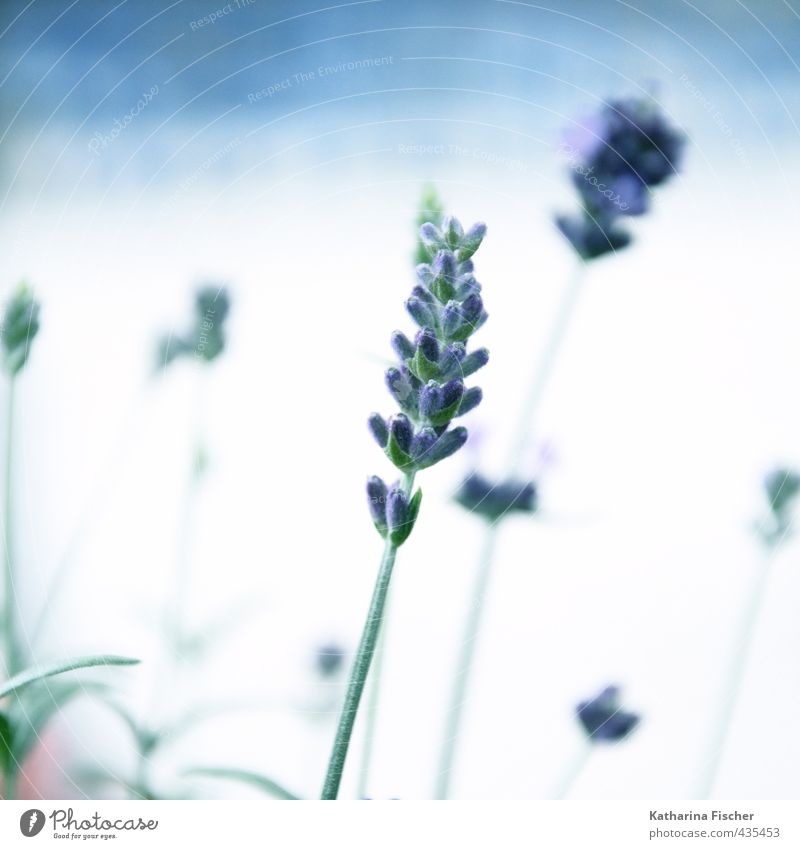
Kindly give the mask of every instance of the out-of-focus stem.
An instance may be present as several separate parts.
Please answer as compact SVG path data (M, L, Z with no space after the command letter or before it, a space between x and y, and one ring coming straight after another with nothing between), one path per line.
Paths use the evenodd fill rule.
M590 740L585 739L579 751L564 773L552 798L557 800L566 799L577 779L584 769L590 758L593 751L594 745Z
M517 471L517 467L528 443L536 414L554 370L558 355L562 348L578 302L584 277L585 263L576 267L568 283L563 295L546 344L541 354L528 387L510 445L506 463L506 473L512 475Z
M8 389L4 500L4 518L5 578L4 607L5 656L6 669L9 677L18 672L18 655L16 625L16 590L14 576L14 566L12 531L13 448L14 406L16 379L11 377Z
M485 596L490 577L496 539L502 517L488 526L486 530L469 613L461 643L460 655L453 683L436 781L436 798L446 799L448 795L464 705L468 698L468 688L479 635ZM581 290L585 263L576 267L564 293L547 341L533 374L511 442L506 464L506 474L513 477L518 471L518 465L530 438L531 429L575 311Z
M726 684L723 689L723 699L720 713L713 727L712 736L707 765L697 798L706 799L710 798L718 772L725 746L736 710L762 605L775 552L775 546L770 546L766 551L766 555L759 566L749 593L738 637L734 643L734 652L729 669Z
M457 744L459 739L469 683L481 624L491 570L491 566L499 525L493 522L488 528L485 534L482 553L479 562L471 604L467 618L455 673L442 743L434 798L443 800L448 798Z

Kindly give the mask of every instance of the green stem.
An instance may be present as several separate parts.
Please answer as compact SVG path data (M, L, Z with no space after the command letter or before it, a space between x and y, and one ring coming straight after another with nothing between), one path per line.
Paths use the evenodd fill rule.
M574 759L569 765L559 784L557 791L553 795L553 799L561 800L567 798L574 784L579 776L583 771L592 753L594 744L588 740L584 740L583 744L581 748Z
M554 369L557 357L562 348L577 305L582 287L585 264L580 264L575 269L568 283L560 304L546 344L541 354L524 400L511 443L506 465L508 474L514 474L529 441L534 419Z
M374 590L361 638L350 675L348 686L337 729L321 796L321 800L335 800L338 796L342 776L356 718L383 621L387 597L398 548L387 539ZM407 495L413 490L414 472L405 476L403 487Z
M106 506L111 495L115 476L123 466L123 461L130 455L129 444L137 419L137 413L143 408L149 384L145 384L137 394L136 399L126 418L126 423L114 447L113 453L109 455L82 508L77 521L56 565L52 576L46 589L46 594L31 631L30 644L36 646L48 628L58 623L56 618L51 615L51 610L66 586L75 557L89 532L101 507Z
M7 801L14 800L16 797L16 771L13 759L10 765L4 770L3 783L3 798Z
M502 517L488 527L485 534L480 562L473 592L473 598L461 644L461 652L450 698L436 781L436 799L447 799L464 706L466 700L481 623L484 600L490 576L496 538ZM553 371L559 353L562 348L578 302L586 264L577 266L566 287L547 341L537 364L516 425L505 467L509 476L518 474L518 467L529 439L534 419Z
M365 727L357 792L357 798L362 799L366 798L369 780L369 774L375 737L382 679L382 674L386 643L386 636L390 607L387 599L384 610L382 627L380 627L373 659L368 705L365 714Z
M441 749L435 792L435 798L441 800L448 799L457 745L461 729L464 707L466 703L468 686L470 680L490 576L492 560L499 524L490 524L486 532L474 586L472 602L468 613L452 688Z
M723 701L721 711L713 727L714 733L709 752L708 764L697 798L710 799L738 702L761 609L766 592L771 565L775 552L771 547L764 561L758 568L743 616L740 633L734 644L734 653L729 670L727 683L723 690Z
M4 596L5 606L4 619L5 635L6 665L8 676L13 676L18 670L15 615L15 586L13 565L12 536L13 438L14 404L16 380L13 376L9 383L7 409L6 458L4 500L5 590Z

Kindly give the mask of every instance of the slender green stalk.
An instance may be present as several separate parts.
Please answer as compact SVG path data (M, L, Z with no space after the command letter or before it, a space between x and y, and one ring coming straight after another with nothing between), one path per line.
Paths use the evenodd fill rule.
M13 375L8 384L5 471L3 517L4 529L5 566L4 573L4 629L5 661L7 677L12 678L18 670L18 660L16 626L16 592L13 565L12 538L13 442L14 406L16 381ZM16 798L16 774L17 764L12 756L7 758L3 776L3 794L6 801Z
M593 751L594 745L590 740L585 739L580 749L562 777L556 791L552 797L553 799L560 800L567 798L578 777L583 771L590 758Z
M524 400L507 456L506 470L510 475L515 472L529 440L535 417L554 369L557 358L562 348L578 302L584 276L585 264L581 263L575 269L566 287L545 347L536 366Z
M774 547L770 547L755 576L743 617L739 634L734 644L734 652L723 692L723 700L720 713L713 727L712 738L707 765L700 787L698 798L710 799L740 695L761 610L775 553Z
M387 538L381 563L362 635L353 665L321 796L322 800L333 800L337 798L353 730L365 684L369 673L384 616L387 597L398 548ZM409 496L413 488L414 472L404 476L403 489Z
M481 623L484 600L490 576L495 544L501 519L486 528L479 566L472 595L472 600L461 643L461 653L453 682L436 780L436 799L447 799L449 790L464 705L468 697L468 689ZM506 465L507 475L513 476L529 441L534 419L553 371L577 305L582 287L584 263L576 267L563 295L547 342L535 370L524 401L511 443Z
M8 677L13 676L18 670L18 656L16 626L16 592L14 576L12 540L13 441L14 407L16 379L12 376L9 382L7 409L6 458L4 498L5 591L4 596L5 607L4 616L6 663Z
M192 425L191 464L187 481L179 525L176 552L176 566L172 576L172 586L165 608L164 623L168 640L167 648L157 663L148 716L151 727L158 728L164 719L160 710L164 694L176 690L171 684L182 670L182 654L187 640L186 614L192 569L192 541L194 534L197 504L203 478L205 458L204 422L204 402L207 386L207 368L201 363L196 376L196 394ZM139 747L135 791L143 798L154 798L149 783L151 754L155 747L145 750Z
M386 645L386 638L390 609L389 601L387 600L373 658L372 671L369 687L369 699L367 708L365 712L365 726L361 757L357 793L358 799L364 799L367 795L369 774L375 737L382 679L383 664Z
M91 528L92 522L96 519L99 509L110 497L115 476L123 465L122 461L129 456L129 444L137 419L136 413L143 407L149 384L145 384L137 394L136 399L126 419L126 423L115 444L113 451L108 457L82 508L77 521L56 565L48 586L44 599L31 631L30 645L35 646L50 625L58 621L50 615L52 608L63 592L75 558Z
M474 588L472 602L468 613L447 714L436 783L435 798L443 800L448 798L457 744L460 734L464 710L483 613L491 570L491 564L499 527L497 522L489 525L485 535Z
M4 771L3 780L3 798L7 801L12 800L16 798L16 765L12 760Z
M173 580L168 618L168 624L174 641L172 648L175 654L179 653L186 637L185 616L189 591L191 584L192 562L192 540L194 535L197 504L205 469L204 402L207 389L207 368L200 367L196 376L196 395L193 427L192 462L187 483L180 523L176 564Z

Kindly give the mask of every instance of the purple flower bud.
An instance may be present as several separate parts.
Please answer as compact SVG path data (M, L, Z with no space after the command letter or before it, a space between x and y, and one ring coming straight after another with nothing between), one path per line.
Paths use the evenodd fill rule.
M416 297L412 297L407 300L405 305L408 312L414 321L422 328L434 328L436 323L434 316L429 306L420 299Z
M459 245L464 235L463 227L457 218L447 215L444 219L442 225L442 233L445 240L452 249L456 249Z
M631 241L631 236L618 226L615 219L601 216L590 217L587 213L579 216L560 216L556 218L556 226L571 244L573 248L579 256L586 260L600 257L610 252L616 252L626 247Z
M439 345L435 333L429 329L425 329L418 332L415 337L415 346L420 349L425 358L429 361L434 363L439 361Z
M475 294L471 294L462 302L461 309L465 322L472 326L476 325L483 311L483 302L479 295Z
M422 263L417 265L415 270L417 278L422 286L426 288L429 288L434 276L430 263Z
M390 532L402 529L408 520L408 498L397 483L389 489L386 500L386 520Z
M399 368L391 367L387 370L385 376L387 386L393 397L404 412L415 415L417 406L417 395L420 383L404 365Z
M460 378L456 378L445 383L441 388L441 392L440 409L446 409L459 403L464 393L464 386L463 382Z
M534 513L536 509L536 488L532 481L522 482L511 480L494 483L474 472L463 481L455 496L455 500L466 509L477 514L494 523L514 512Z
M418 469L427 468L450 456L460 449L467 440L468 433L465 427L457 427L442 434L428 452L425 458L418 462Z
M449 301L441 313L442 327L445 336L450 337L454 336L460 329L463 323L461 311L459 305L456 301Z
M436 381L431 380L422 388L419 398L419 411L422 416L430 418L434 416L441 408L441 389Z
M405 414L401 413L389 418L388 427L389 431L401 449L408 455L413 434L413 428L409 419Z
M577 717L584 730L592 742L617 742L625 738L633 731L640 721L640 716L623 711L620 705L619 688L611 686L606 688L598 695L592 699L579 703L576 709Z
M470 274L474 271L474 264L471 259L467 259L459 262L458 267L458 275L462 276Z
M440 247L443 241L443 236L435 224L429 222L422 225L420 229L420 238L425 247L432 251Z
M386 515L387 497L387 488L381 477L373 476L367 480L367 490L368 504L371 517L376 528L382 536L385 536L387 531L387 519Z
M345 658L345 651L337 644L331 642L319 647L316 654L316 667L319 673L323 677L331 677L337 674L341 668Z
M482 400L483 394L480 387L472 387L465 391L462 398L456 415L461 416L466 414L477 407Z
M380 447L385 448L388 441L388 428L386 423L382 416L377 413L372 413L368 420L368 426L373 436Z
M404 333L400 331L395 331L391 337L391 343L394 350L398 357L402 360L410 359L414 354L414 346Z
M481 368L486 365L489 359L489 351L485 348L479 348L464 357L459 366L461 377L465 378L473 374Z
M447 345L440 358L440 367L443 377L456 376L461 376L460 368L460 364L466 355L466 349L463 343L459 342L454 342Z
M412 290L412 296L417 298L427 304L431 305L435 304L436 300L429 290L425 287L417 284Z
M456 277L456 262L454 254L448 250L442 250L437 253L432 264L432 269L433 277L437 279L443 279L448 283L453 284Z
M479 248L486 234L486 225L479 221L470 228L460 241L459 259L466 260L470 258Z
M413 438L411 446L411 455L416 460L423 459L434 445L438 437L434 429L430 427L422 427Z

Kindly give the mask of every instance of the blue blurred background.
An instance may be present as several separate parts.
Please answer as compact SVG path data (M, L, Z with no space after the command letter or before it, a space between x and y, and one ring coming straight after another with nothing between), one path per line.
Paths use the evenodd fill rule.
M317 645L333 638L351 651L357 641L381 548L364 509L364 476L390 473L363 426L370 410L392 410L380 373L391 329L410 325L401 305L412 283L413 223L423 184L433 183L454 215L490 226L476 266L491 319L480 335L494 357L481 377L486 400L470 421L476 438L451 462L426 474L424 512L397 570L371 790L375 797L425 798L430 795L445 701L480 538L480 525L447 501L470 462L497 469L525 386L574 260L551 218L576 204L560 145L564 136L610 97L651 94L689 138L682 174L657 196L652 214L634 223L635 246L595 265L534 432L524 474L538 472L546 452L540 515L508 523L503 536L453 790L460 798L546 797L581 744L571 706L611 680L645 719L635 738L593 759L573 793L588 798L693 797L758 550L751 531L762 512L760 477L776 462L800 464L800 407L795 389L800 344L795 246L798 221L800 8L794 0L569 0L563 3L370 1L324 6L307 2L4 2L0 10L0 220L4 287L27 278L42 301L42 330L20 389L19 538L23 604L33 619L68 548L68 570L40 651L114 649L149 661L125 679L130 703L148 705L160 639L153 613L169 593L196 420L202 419L209 464L191 533L192 586L186 603L198 628L228 610L237 623L191 673L160 694L163 708L230 703L238 709L196 725L156 767L164 795L180 793L186 758L260 769L306 795L319 792L342 680L319 682L312 662ZM798 546L785 545L775 569L717 788L718 797L796 798L799 792ZM64 798L89 792L70 765L82 763L124 772L132 759L122 727L101 706L84 702L67 709L44 743L40 791ZM154 362L160 333L185 326L194 286L206 280L227 282L233 298L229 350L202 379L190 362L159 375Z

